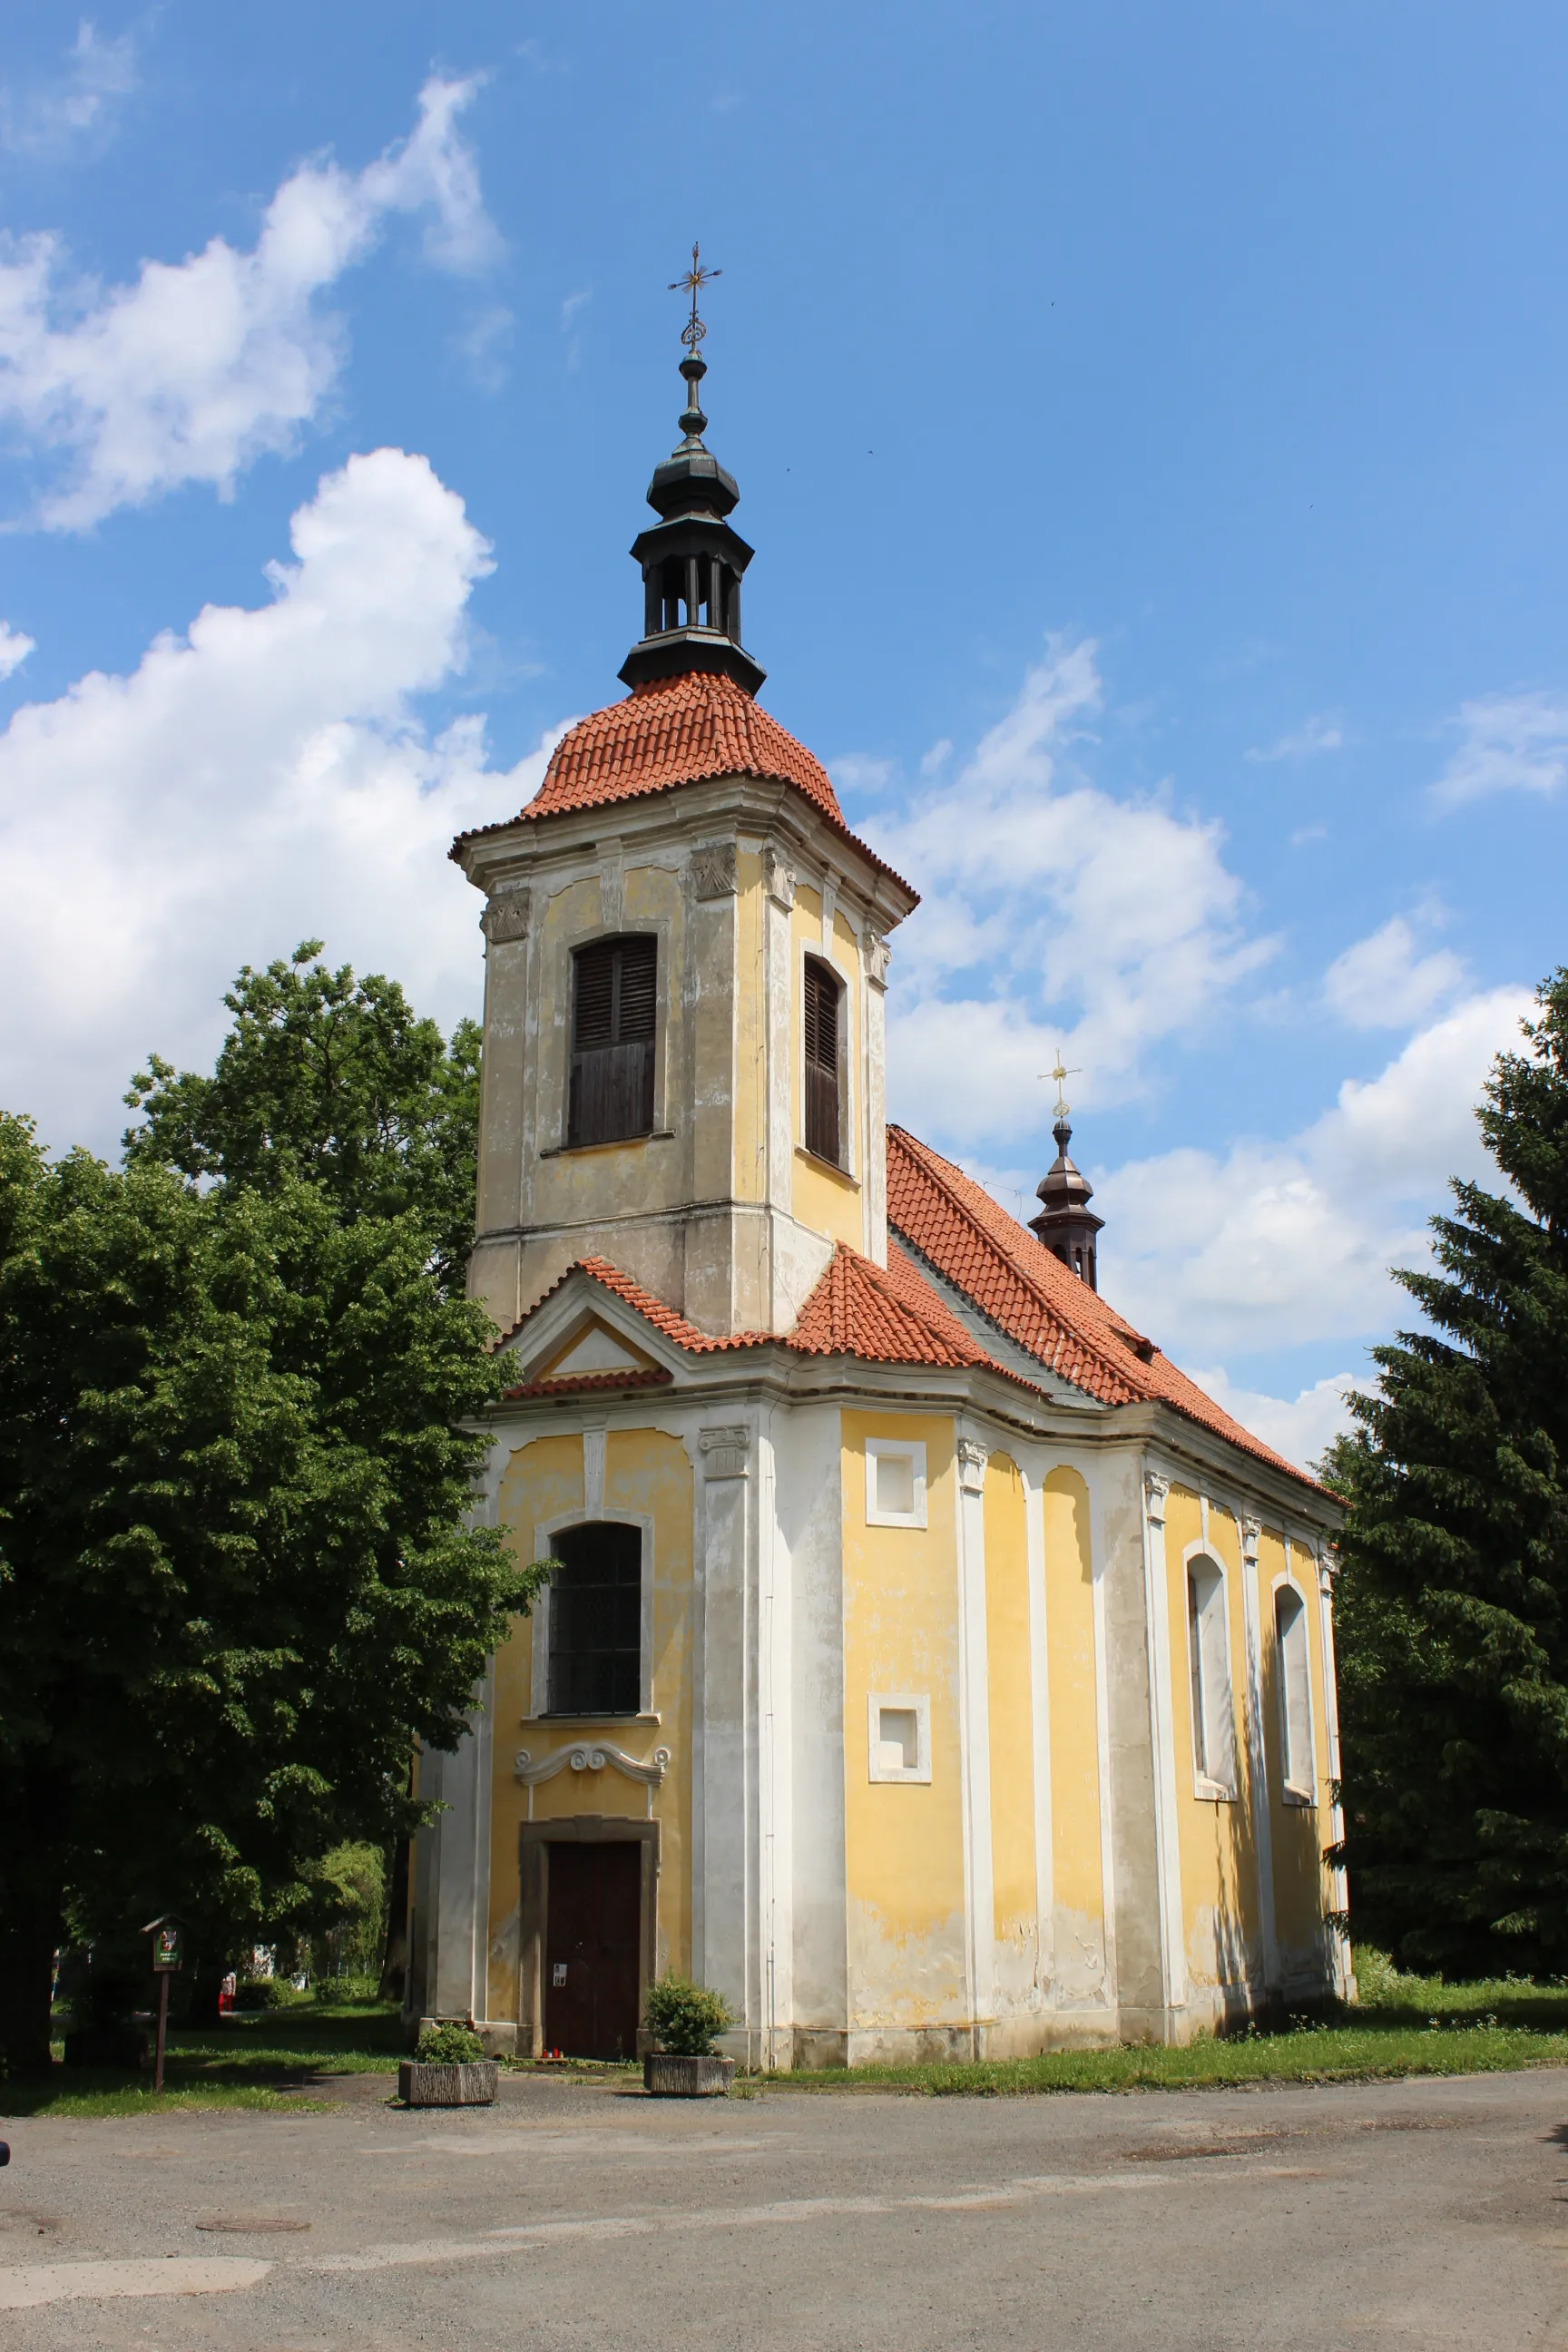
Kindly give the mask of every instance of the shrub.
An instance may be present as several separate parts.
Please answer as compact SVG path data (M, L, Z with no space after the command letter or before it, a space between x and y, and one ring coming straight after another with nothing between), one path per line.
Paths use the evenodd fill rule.
M444 2064L471 2063L480 2061L484 2054L482 2042L470 2025L456 2022L446 2022L425 2028L419 2037L416 2055L420 2063Z
M274 2011L295 2007L309 2002L311 1997L309 1991L297 1989L287 1977L239 1979L237 1985L235 2004L238 2009Z
M714 2037L734 2024L735 2019L723 1997L669 1972L648 1986L644 2023L661 2052L676 2055L710 2055Z

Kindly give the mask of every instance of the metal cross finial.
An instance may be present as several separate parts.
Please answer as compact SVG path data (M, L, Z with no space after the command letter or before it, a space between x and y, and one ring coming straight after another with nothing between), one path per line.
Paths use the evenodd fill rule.
M691 268L679 280L671 282L668 290L689 291L691 298L690 318L682 330L680 339L694 356L706 333L706 328L698 314L698 299L700 289L722 274L721 269L705 268L700 265L700 246L695 240L691 251Z
M1058 1092L1055 1112L1058 1121L1067 1118L1070 1108L1063 1095L1063 1086L1067 1076L1081 1074L1081 1067L1069 1068L1065 1064L1062 1050L1058 1045L1055 1065L1051 1071L1040 1076L1056 1082Z

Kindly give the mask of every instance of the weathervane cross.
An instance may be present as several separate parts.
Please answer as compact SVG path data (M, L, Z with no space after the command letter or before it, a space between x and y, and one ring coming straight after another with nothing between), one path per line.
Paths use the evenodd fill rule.
M1058 1120L1066 1118L1070 1108L1064 1097L1063 1087L1067 1076L1081 1074L1081 1067L1069 1068L1065 1064L1062 1050L1058 1045L1053 1068L1041 1076L1056 1082L1058 1091L1055 1110Z
M721 269L704 268L700 264L700 246L695 240L691 251L691 267L680 279L671 282L668 290L689 292L691 299L690 318L682 330L680 339L694 356L706 333L706 327L698 315L698 295L701 289L722 274Z

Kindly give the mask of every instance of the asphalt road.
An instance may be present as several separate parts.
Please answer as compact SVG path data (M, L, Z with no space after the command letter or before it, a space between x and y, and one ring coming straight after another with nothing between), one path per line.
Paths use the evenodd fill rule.
M363 2078L337 2113L11 2123L12 2167L0 2175L0 2347L225 2347L225 2352L577 2352L577 2347L708 2352L757 2347L888 2352L1018 2346L1035 2352L1216 2352L1310 2347L1316 2352L1568 2348L1568 2072L1329 2089L972 2100L783 2093L692 2105L517 2077L492 2111L406 2113L384 2104L385 2078Z

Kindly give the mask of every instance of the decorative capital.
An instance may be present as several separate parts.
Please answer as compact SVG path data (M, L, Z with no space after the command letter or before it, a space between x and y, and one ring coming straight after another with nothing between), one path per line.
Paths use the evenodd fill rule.
M736 847L733 841L721 841L699 845L692 851L689 863L691 884L694 895L699 900L710 900L735 894L737 887Z
M488 942L494 945L513 943L526 938L530 921L531 892L525 885L509 885L499 888L489 898L480 919L481 929Z
M1324 1595L1331 1593L1332 1580L1338 1573L1341 1565L1337 1549L1334 1546L1325 1543L1319 1548L1317 1564L1320 1590Z
M763 849L763 871L767 890L774 901L784 909L793 908L796 878L794 866L781 849L771 844Z
M874 932L867 932L862 939L862 957L868 983L882 989L886 989L890 961L890 950L885 938Z
M1241 1521L1241 1537L1244 1559L1250 1565L1256 1564L1262 1530L1260 1520L1253 1517L1244 1517Z
M698 1440L704 1476L708 1480L747 1477L752 1432L744 1424L700 1429Z
M989 1450L984 1444L972 1438L961 1437L956 1444L961 1488L966 1493L976 1494L982 1492Z
M1165 1521L1167 1503L1171 1481L1162 1474L1151 1473L1145 1475L1145 1509L1147 1518L1152 1525L1163 1527Z

